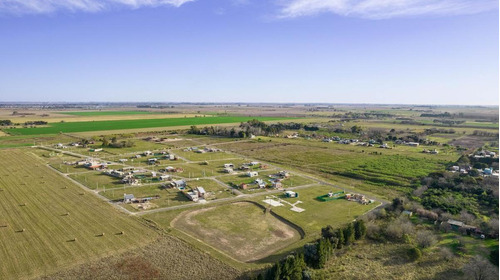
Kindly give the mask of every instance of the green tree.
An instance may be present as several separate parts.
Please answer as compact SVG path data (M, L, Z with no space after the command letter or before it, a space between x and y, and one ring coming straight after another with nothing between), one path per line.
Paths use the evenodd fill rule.
M344 239L345 237L344 244L346 245L350 245L355 239L355 232L354 228L353 223L349 223L345 229L344 227Z
M416 247L415 247L408 250L408 256L411 261L415 261L419 259L422 255L422 253L420 249Z
M337 232L337 238L338 240L337 249L341 249L345 242L345 240L344 233L342 229L338 229Z
M358 220L354 222L355 238L357 240L364 238L366 234L366 226L364 220Z

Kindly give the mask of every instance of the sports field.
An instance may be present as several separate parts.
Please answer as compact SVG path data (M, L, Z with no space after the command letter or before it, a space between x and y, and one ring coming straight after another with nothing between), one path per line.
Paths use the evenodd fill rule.
M244 262L256 260L265 257L282 248L300 239L300 235L298 231L286 223L278 219L269 213L265 213L264 209L248 202L239 202L220 206L184 212L173 221L172 225L188 234L200 239L240 261Z
M12 135L36 135L47 134L70 133L96 131L121 130L130 129L148 128L169 127L199 125L209 125L245 122L256 117L225 116L223 117L202 117L180 118L151 119L131 120L99 121L71 122L67 122L51 123L47 126L31 128L17 128L5 129L4 131ZM285 120L288 118L270 117L258 117L257 119L261 121L270 121Z
M0 150L0 234L0 279L25 279L52 273L73 264L93 260L106 255L127 250L153 241L158 235L136 219L125 215L68 180L48 167L27 150Z

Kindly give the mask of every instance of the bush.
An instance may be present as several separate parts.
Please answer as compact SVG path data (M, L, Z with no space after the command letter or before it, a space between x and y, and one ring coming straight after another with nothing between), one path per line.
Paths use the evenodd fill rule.
M434 235L431 231L418 231L416 237L416 241L419 246L423 248L425 248L433 246L436 242L437 241Z
M421 258L422 254L421 250L419 248L415 247L408 250L408 256L411 261L415 261Z

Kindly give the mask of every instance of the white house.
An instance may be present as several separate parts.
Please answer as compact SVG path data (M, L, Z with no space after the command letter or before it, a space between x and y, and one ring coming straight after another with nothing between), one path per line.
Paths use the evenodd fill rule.
M248 172L245 174L249 177L254 177L258 176L258 172L254 171L249 171L251 172Z

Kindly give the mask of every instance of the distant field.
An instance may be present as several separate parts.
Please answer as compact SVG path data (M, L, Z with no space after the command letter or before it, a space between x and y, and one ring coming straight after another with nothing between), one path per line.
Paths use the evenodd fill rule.
M232 116L230 117L204 117L154 119L128 120L104 121L69 122L50 123L48 126L32 128L23 128L5 129L4 131L12 135L37 135L46 134L69 133L95 131L121 130L128 129L149 128L168 127L197 125L211 125L229 123L235 123L244 122L256 118L256 117L244 117ZM270 121L285 120L288 118L270 117L257 117L261 121Z
M2 150L0 154L0 225L0 279L22 279L35 277L56 271L72 264L88 261L112 253L121 252L153 241L158 235L135 219L122 214L105 202L88 193L82 195L85 191L50 169L34 156L19 150ZM119 234L122 230L126 234Z
M141 111L78 111L74 112L58 112L56 113L68 115L83 116L100 116L119 115L131 115L152 114L162 114L161 112Z

